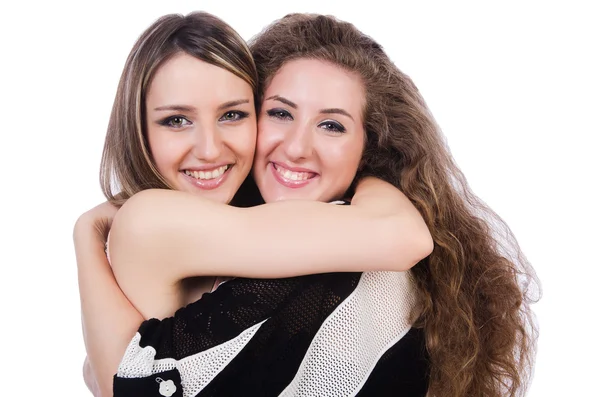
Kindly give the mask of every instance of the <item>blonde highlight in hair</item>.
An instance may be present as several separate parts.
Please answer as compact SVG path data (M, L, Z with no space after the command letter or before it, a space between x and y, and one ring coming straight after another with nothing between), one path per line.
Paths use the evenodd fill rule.
M256 98L257 82L257 72L252 56L244 40L232 28L219 18L204 12L195 12L187 15L172 14L161 17L142 33L132 49L126 61L118 87L109 122L100 168L100 184L105 197L115 205L119 205L139 191L152 188L170 189L171 187L160 173L155 165L146 135L145 114L145 100L148 89L157 70L177 53L185 53L205 62L222 68L241 78L251 86Z
M530 304L539 298L538 280L507 225L471 191L464 176L455 163L440 131L424 100L412 80L395 66L379 44L352 25L329 16L305 14L291 14L270 25L249 43L259 74L259 93L261 97L272 78L286 62L304 58L315 59L334 64L360 76L365 87L366 99L364 118L367 140L357 177L372 175L392 183L406 194L423 215L434 240L434 252L411 270L416 280L424 309L415 325L424 329L430 365L429 396L457 397L470 396L515 396L525 394L534 360L537 330Z

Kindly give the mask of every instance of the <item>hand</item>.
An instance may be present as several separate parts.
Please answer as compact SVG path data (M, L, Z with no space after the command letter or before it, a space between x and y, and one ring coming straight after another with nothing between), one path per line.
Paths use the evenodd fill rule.
M96 238L104 244L105 244L115 215L119 209L109 202L105 202L91 209L80 216L76 223L74 231L74 238L76 239L82 233L94 233Z

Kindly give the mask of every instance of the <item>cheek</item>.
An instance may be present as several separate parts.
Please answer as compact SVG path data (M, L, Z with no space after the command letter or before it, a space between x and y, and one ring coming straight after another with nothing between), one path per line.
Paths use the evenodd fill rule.
M156 166L160 173L164 175L167 170L171 169L175 165L176 155L178 152L177 145L171 140L165 139L159 134L148 131L148 140L150 148L150 152Z
M331 175L335 178L337 184L344 185L344 189L348 188L357 171L362 155L363 148L362 141L354 140L354 139L330 147L326 155L328 169L331 171Z
M256 145L256 128L254 123L254 126L250 126L242 130L235 131L229 138L227 144L232 150L238 161L246 163L252 163L254 156Z
M356 173L361 162L365 146L365 135L363 131L361 134L356 134L352 139L347 142L347 146L344 151L346 157L347 165L352 171L353 178Z
M258 128L258 133L256 147L256 157L255 159L257 163L262 163L266 162L266 157L278 146L278 142L281 142L282 128L281 126L275 126L267 120L259 121Z

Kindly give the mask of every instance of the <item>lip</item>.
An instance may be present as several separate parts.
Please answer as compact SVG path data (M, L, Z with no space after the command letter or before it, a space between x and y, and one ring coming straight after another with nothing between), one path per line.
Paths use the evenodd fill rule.
M224 162L222 163L212 164L208 164L199 166L191 167L183 167L178 171L182 172L186 170L195 171L204 171L211 170L211 171L219 168L223 166L229 165L233 166L233 163Z
M313 181L318 178L319 175L311 171L305 169L299 168L289 168L283 165L282 167L290 170L296 172L310 172L316 175L311 178L304 180L297 181L285 179L276 169L275 166L276 163L279 167L281 165L277 163L269 162L269 167L276 181L282 185L289 188L299 188L303 187L307 185Z
M314 174L318 175L318 173L312 170L306 168L298 167L292 167L280 162L272 161L269 162L278 166L289 170L293 172L305 172Z
M232 168L234 168L234 165L232 165L219 177L214 179L210 179L204 180L197 179L186 174L182 170L180 173L186 181L187 181L195 187L204 190L212 190L217 188L223 184L226 180ZM211 170L219 167L210 166L212 168L186 168L186 170L195 171Z

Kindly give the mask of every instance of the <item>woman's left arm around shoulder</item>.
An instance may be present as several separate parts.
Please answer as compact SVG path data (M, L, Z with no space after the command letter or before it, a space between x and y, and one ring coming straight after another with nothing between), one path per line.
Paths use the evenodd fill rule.
M140 278L158 280L162 283L173 284L184 278L198 276L234 276L256 278L277 278L329 272L364 271L406 271L430 254L433 248L432 237L421 215L407 197L392 185L374 178L365 178L358 186L350 206L342 206L313 201L295 200L276 202L249 208L236 208L182 192L166 190L147 190L135 195L124 204L115 217L111 233L111 254L113 269L120 284L130 278L138 280L139 285L145 284Z

